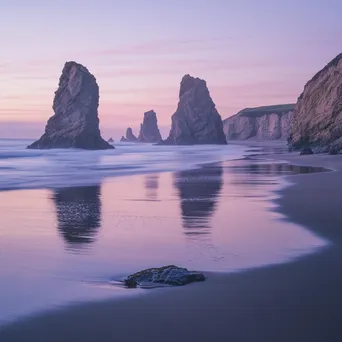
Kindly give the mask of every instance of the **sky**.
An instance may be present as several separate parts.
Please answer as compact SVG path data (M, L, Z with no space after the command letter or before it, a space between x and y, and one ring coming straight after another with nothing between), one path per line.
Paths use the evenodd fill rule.
M342 0L126 0L61 0L57 1L35 0L0 0L0 138L13 137L38 138L43 132L47 119L53 114L52 101L64 63L72 59L85 65L96 78L100 88L100 104L99 108L100 128L105 139L111 136L119 139L129 125L137 133L145 111L152 109L156 111L162 135L166 136L171 124L171 116L177 108L179 85L183 75L188 74L205 79L214 102L223 119L247 107L285 103L295 103L305 84L313 75L338 54L342 52Z

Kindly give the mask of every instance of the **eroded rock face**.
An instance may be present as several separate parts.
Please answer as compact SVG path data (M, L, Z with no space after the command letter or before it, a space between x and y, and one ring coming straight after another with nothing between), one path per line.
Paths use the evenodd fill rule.
M192 271L188 271L187 269L178 267L173 265L165 266L164 267L147 269L133 274L126 278L124 281L125 286L130 288L141 287L154 287L166 285L175 286L180 286L188 284L192 282L205 281L205 276L201 273Z
M253 108L246 108L235 115L226 119L223 121L224 131L227 137L227 140L244 140L248 139L263 140L272 140L281 139L286 140L288 137L291 117L292 117L295 104L288 104L284 105L269 106Z
M162 144L182 145L201 144L226 144L226 138L223 130L223 126L221 117L217 111L214 103L211 97L205 81L201 79L193 77L189 75L185 75L181 82L179 96L179 101L177 111L173 114L171 130L168 138Z
M77 148L93 150L102 149L113 149L114 147L104 140L100 134L98 113L99 97L99 88L94 76L82 65L72 61L65 63L59 82L59 86L55 94L53 105L54 115L49 119L45 128L45 132L40 139L31 144L28 148L35 149L68 148Z
M342 148L342 53L337 56L311 79L305 86L303 92L298 99L295 109L290 128L290 135L288 140L290 149L295 150L310 146L314 152L327 152L331 149L336 155Z
M157 118L156 113L152 110L149 111L144 113L144 118L140 128L140 132L138 137L138 141L146 143L157 143L161 141L162 139L158 126Z

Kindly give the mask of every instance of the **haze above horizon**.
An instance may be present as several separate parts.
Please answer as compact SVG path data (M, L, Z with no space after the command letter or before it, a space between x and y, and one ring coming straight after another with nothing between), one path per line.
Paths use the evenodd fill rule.
M108 1L66 0L50 3L45 1L3 0L0 4L0 39L2 43L2 55L0 61L0 137L21 137L38 138L43 131L46 121L52 114L52 101L64 62L74 60L86 66L95 76L100 87L100 125L104 135L117 137L123 134L127 126L138 128L145 111L152 109L156 110L160 128L168 128L177 105L180 80L184 74L189 74L206 80L213 99L223 119L234 114L243 108L295 102L305 84L312 76L341 51L342 23L340 17L342 2L337 0L321 1L317 0L287 1L253 0L238 1L212 0L165 1L147 0Z

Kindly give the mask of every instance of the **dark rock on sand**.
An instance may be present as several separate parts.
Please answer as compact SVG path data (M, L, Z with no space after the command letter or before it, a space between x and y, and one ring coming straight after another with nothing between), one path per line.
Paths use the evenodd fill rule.
M59 86L55 94L53 105L54 115L49 119L45 128L45 132L40 139L31 144L28 148L33 149L72 148L77 148L93 150L108 149L115 148L101 137L99 126L98 110L99 100L99 88L95 78L84 66L73 61L65 63L59 82Z
M299 150L305 146L310 146L314 152L328 152L331 146L333 151L339 151L342 147L342 53L337 56L320 71L305 85L304 90L298 99L291 122L289 141L288 139L290 150Z
M125 286L130 288L141 287L153 287L165 285L176 286L180 286L188 284L192 282L197 282L205 280L205 276L201 273L192 271L188 271L187 269L178 267L173 265L163 266L165 267L147 269L133 274L127 277L124 281Z
M185 75L181 82L179 96L179 101L177 111L173 114L171 130L167 139L162 142L163 144L176 145L207 144L227 144L225 135L223 129L223 125L221 117L216 109L215 105L211 97L205 81L201 79L192 77L189 75Z
M313 150L312 152L311 148L307 147L303 149L302 149L300 153L300 155L311 155L313 154Z
M157 118L156 113L152 110L149 111L144 113L144 117L143 122L141 125L140 132L138 138L139 142L150 143L157 143L161 141L162 139L158 126Z

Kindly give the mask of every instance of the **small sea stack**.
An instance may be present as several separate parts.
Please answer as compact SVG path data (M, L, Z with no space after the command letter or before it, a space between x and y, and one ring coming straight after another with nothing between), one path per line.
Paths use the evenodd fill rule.
M151 110L149 111L144 113L143 123L141 124L140 131L138 138L139 142L150 143L159 143L162 139L158 126L157 116L155 112L156 111Z
M138 138L134 135L131 127L128 127L126 131L126 135L122 137L120 141L123 142L138 142Z

